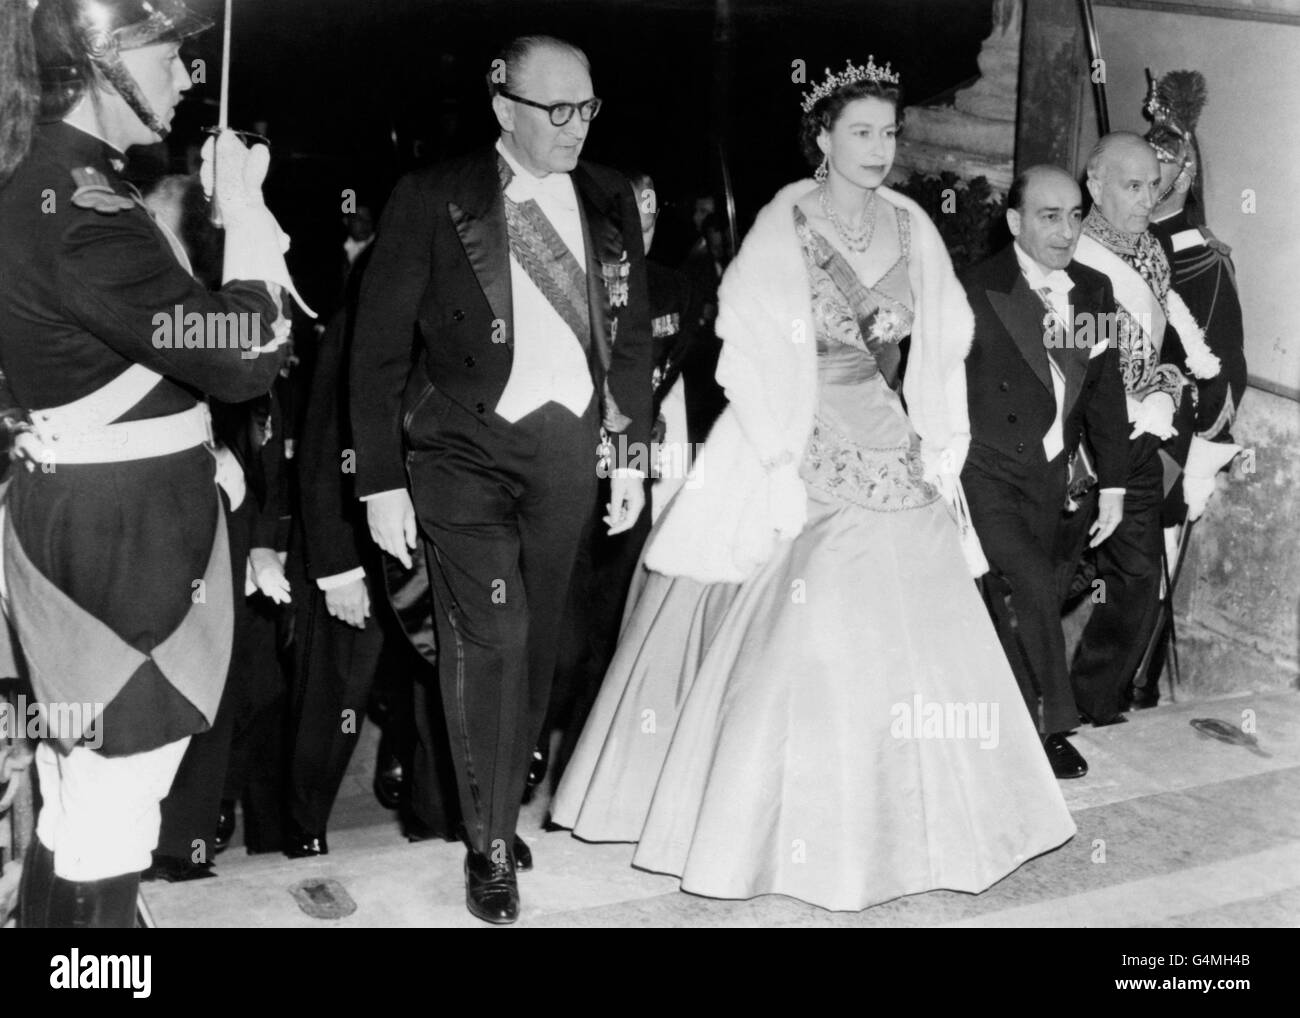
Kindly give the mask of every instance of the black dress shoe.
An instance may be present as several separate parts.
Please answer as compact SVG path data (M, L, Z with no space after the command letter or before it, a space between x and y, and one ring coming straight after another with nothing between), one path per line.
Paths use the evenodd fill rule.
M373 785L373 789L377 799L384 808L397 811L401 804L404 787L402 765L400 759L389 751L386 737L381 742Z
M144 881L163 880L169 882L183 882L216 877L212 862L196 863L189 858L166 855L154 854L152 865L139 876Z
M533 859L531 851L528 845L521 837L516 834L513 845L513 851L515 859L516 869L519 871L530 871L533 867Z
M1097 719L1084 712L1081 711L1079 715L1080 724L1090 724L1096 728L1105 727L1117 724L1126 723L1129 719L1121 712L1117 712L1107 717Z
M329 855L328 845L324 833L317 836L299 829L294 831L286 843L284 850L285 855L292 859Z
M373 789L377 799L384 808L390 810L397 810L401 805L403 789L403 772L400 762L393 760L391 766L377 770L373 783Z
M530 803L537 788L545 778L549 766L547 736L543 735L541 742L533 749L527 774L522 802L526 804Z
M494 861L491 857L469 850L465 862L466 888L466 902L468 911L477 918L493 924L508 924L516 921L519 914L519 898L514 853L503 853L501 861Z
M235 802L231 800L221 800L217 824L213 840L213 847L214 855L218 854L227 848L236 828Z
M1087 763L1080 753L1072 746L1064 734L1058 733L1044 737L1043 746L1055 776L1059 779L1075 778L1085 776L1088 770Z

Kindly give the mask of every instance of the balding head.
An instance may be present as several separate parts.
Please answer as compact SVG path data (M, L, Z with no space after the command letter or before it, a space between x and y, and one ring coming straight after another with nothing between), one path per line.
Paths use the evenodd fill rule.
M1027 168L1017 176L1008 195L1007 223L1018 247L1046 271L1066 268L1072 258L1081 229L1082 211L1081 193L1075 180L1059 167L1042 164Z
M502 143L523 168L539 178L554 172L566 173L575 169L591 123L584 119L578 108L587 107L586 116L594 116L595 107L588 60L583 52L571 44L548 36L529 36L514 40L496 60L488 79L493 92L492 106L502 132ZM547 107L568 104L568 120L555 124Z
M1141 136L1130 132L1114 132L1101 138L1090 154L1087 164L1087 185L1091 196L1105 219L1118 230L1133 235L1141 234L1146 230L1160 190L1160 169L1154 150Z

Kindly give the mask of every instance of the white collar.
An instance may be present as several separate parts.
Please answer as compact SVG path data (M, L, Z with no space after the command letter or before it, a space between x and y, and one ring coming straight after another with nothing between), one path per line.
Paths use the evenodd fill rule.
M550 173L543 177L538 177L520 165L504 144L503 140L499 138L496 143L496 149L512 170L513 176L505 192L514 203L530 200L548 201L564 209L576 210L577 204L569 173Z
M1020 267L1031 289L1037 292L1045 288L1053 293L1068 294L1074 286L1073 280L1063 269L1047 270L1021 249L1018 243L1013 243L1015 254Z

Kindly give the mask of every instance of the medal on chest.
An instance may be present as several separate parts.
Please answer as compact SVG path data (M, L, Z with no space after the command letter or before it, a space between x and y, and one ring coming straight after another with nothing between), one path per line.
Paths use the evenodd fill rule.
M612 307L618 308L628 304L629 288L630 264L625 250L621 256L620 261L613 263L601 262L602 277L606 285Z

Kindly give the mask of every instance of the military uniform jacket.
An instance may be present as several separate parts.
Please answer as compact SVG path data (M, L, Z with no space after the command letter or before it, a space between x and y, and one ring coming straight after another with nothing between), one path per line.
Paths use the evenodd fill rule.
M7 499L3 545L10 616L22 647L17 664L29 674L38 699L87 704L98 730L63 733L111 755L147 750L210 727L230 659L232 580L211 451L199 445L172 454L122 462L46 465L34 471L16 469ZM233 282L215 293L197 282L181 264L174 246L120 175L124 157L106 143L67 123L39 124L30 153L0 192L0 363L16 404L29 410L55 408L94 393L134 364L143 364L165 377L118 421L163 417L189 409L207 393L235 403L268 391L285 352L249 357L237 344L177 346L171 323L178 316L240 313L259 328L254 343L269 342L280 308L263 282Z
M1169 257L1172 273L1171 282L1202 329L1207 346L1219 358L1221 367L1218 375L1209 379L1196 379L1198 401L1194 434L1208 441L1232 442L1231 429L1247 383L1242 312L1231 258L1213 243L1207 229L1192 226L1184 209L1176 215L1149 227ZM1165 358L1181 365L1183 361L1181 346L1167 350ZM1177 251L1173 239L1178 238Z

